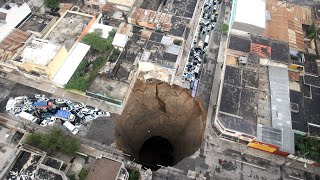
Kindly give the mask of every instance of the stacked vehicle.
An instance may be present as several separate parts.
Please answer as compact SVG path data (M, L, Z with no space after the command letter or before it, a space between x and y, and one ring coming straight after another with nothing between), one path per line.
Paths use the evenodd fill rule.
M79 131L78 128L80 128L82 124L86 125L88 123L93 120L103 116L110 116L110 113L101 110L93 107L87 106L82 103L75 103L69 100L60 98L52 99L48 98L44 95L37 94L33 96L35 97L29 99L27 96L22 96L13 98L9 98L6 107L6 111L11 113L21 118L38 124L44 127L48 125L53 126L57 120L60 120L63 127L75 135ZM71 127L74 126L74 128Z

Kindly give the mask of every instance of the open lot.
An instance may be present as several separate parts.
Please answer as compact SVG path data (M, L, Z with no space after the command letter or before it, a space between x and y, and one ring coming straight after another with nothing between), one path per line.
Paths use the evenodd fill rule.
M112 117L115 115L111 115L111 117L100 117L93 121L89 128L88 132L85 137L88 139L104 144L109 146L110 145L114 142L115 126L111 118Z

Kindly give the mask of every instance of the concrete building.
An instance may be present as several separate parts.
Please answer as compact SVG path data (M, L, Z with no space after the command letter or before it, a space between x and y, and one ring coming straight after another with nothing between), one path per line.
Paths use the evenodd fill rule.
M52 82L61 87L67 83L89 49L90 46L80 43L82 38L89 30L96 19L94 16L72 11L66 11L50 29L44 36L42 39L37 38L33 38L31 42L27 43L22 51L13 59L12 63L19 69L21 73L27 77Z
M129 176L129 174L125 168L124 164L122 162L115 160L103 157L104 158L98 159L96 160L88 175L86 179L89 180L128 180Z
M266 0L266 8L269 15L266 24L266 28L262 35L269 38L289 43L289 47L293 50L307 52L315 54L315 51L311 44L315 43L305 35L305 27L311 26L314 22L313 21L312 8L305 6L300 6L291 4L276 0Z
M128 22L131 24L148 28L149 29L157 30L168 31L172 28L172 24L171 21L172 15L151 10L144 9L138 8L134 8L131 12L128 18Z
M240 36L230 35L224 69L224 76L222 79L217 107L216 116L212 118L212 122L220 136L227 139L238 141L247 142L248 146L273 153L284 155L295 152L294 147L294 136L290 111L289 76L288 66L291 62L289 55L289 45L286 43L265 38L255 35L251 35L246 37Z
M0 30L1 28L0 35L0 41L2 41L14 28L18 27L21 22L28 16L31 14L31 10L27 3L24 3L20 6L14 3L8 3L1 7L0 10Z
M144 51L141 58L139 62L139 72L143 72L143 76L145 80L150 79L157 79L172 84L173 82L177 66L177 61L181 58L182 52L181 45L174 44L175 38L158 33L152 32L149 38Z
M45 40L34 38L21 52L18 56L14 59L13 64L17 66L20 71L25 72L29 72L36 75L43 76L46 78L52 79L53 77L59 69L64 60L67 56L68 52L64 46L56 45Z
M241 32L256 34L261 35L264 31L266 27L266 0L234 0L232 3L232 8L230 22L229 26L231 31L243 31Z
M10 72L16 69L16 66L12 63L12 59L19 53L32 38L31 34L20 30L18 29L13 29L0 43L0 69L7 72Z

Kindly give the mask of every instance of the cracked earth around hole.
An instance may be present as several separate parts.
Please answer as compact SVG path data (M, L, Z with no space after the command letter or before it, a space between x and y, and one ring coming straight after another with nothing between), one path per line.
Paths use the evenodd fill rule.
M139 160L139 152L144 142L155 136L159 136L166 139L172 144L173 148L172 157L173 155L173 165L174 165L185 157L192 155L200 146L202 142L205 125L205 119L206 115L200 103L195 99L191 98L190 93L188 90L175 86L170 86L169 84L161 82L149 82L145 83L138 80L134 87L131 95L121 116L117 116L114 120L116 127L115 137L117 146L126 153Z

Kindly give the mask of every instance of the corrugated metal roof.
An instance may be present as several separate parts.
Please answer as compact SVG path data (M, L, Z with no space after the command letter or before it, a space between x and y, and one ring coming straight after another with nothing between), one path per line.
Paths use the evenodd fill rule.
M294 144L291 118L290 103L289 82L288 71L288 67L269 66L269 78L271 98L271 105L272 127L278 129L282 129L282 136L285 141L283 143L281 149L286 152L294 152Z

